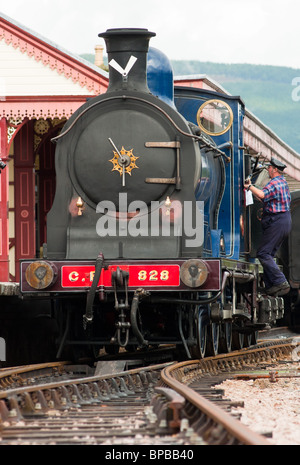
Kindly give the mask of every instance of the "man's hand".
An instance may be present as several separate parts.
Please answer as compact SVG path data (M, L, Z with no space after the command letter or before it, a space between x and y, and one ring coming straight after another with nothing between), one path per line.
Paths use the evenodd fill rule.
M249 177L244 181L244 188L247 189L248 189L251 184L251 181Z

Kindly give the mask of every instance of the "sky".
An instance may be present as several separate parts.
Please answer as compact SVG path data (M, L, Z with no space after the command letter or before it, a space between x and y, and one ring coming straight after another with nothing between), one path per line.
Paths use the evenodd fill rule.
M157 34L150 42L150 46L158 48L171 59L208 61L222 63L243 63L282 66L300 69L300 0L191 0L185 2L181 0L15 0L1 3L0 12L73 54L94 53L94 46L105 42L97 36L108 28L129 27L145 28Z

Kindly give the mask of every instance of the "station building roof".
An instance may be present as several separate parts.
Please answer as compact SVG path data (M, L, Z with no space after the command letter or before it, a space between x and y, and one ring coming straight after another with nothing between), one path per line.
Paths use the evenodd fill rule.
M106 91L108 83L108 73L84 59L69 52L16 22L0 12L0 58L1 62L0 77L0 116L7 119L42 118L69 118L74 111L85 102L86 98L94 96Z

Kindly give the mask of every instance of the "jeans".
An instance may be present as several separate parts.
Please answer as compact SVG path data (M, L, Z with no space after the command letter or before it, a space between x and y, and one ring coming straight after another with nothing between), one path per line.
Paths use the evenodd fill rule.
M279 285L286 281L286 277L281 271L275 262L274 258L283 241L288 235L291 229L292 222L291 221L291 215L289 211L285 212L275 213L264 213L261 223L263 232L263 237L257 252L257 256L264 270L263 278L265 283L266 288Z

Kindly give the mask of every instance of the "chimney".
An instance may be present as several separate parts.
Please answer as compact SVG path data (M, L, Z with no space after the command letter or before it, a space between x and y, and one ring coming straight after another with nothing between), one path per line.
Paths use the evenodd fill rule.
M108 57L109 71L109 86L106 92L113 91L126 90L130 91L132 90L150 93L147 83L147 55L149 47L149 42L150 38L155 36L156 34L145 29L131 28L126 29L109 29L105 32L98 35L105 39Z
M95 59L94 64L99 67L103 66L104 62L103 61L103 51L104 47L101 45L96 45L95 48Z

